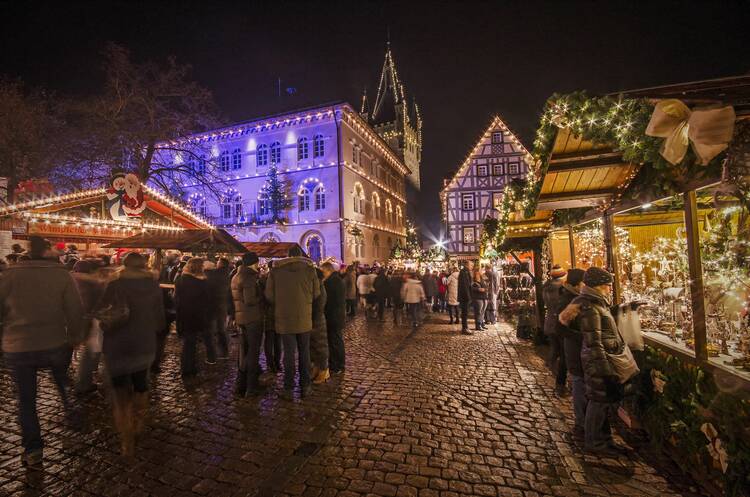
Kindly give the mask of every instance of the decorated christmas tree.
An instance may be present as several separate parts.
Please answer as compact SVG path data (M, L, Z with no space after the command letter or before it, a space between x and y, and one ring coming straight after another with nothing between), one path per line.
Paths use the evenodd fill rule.
M286 220L285 215L286 211L292 206L292 202L288 194L288 186L286 182L279 178L276 165L272 165L268 173L268 178L258 194L258 199L268 201L268 203L273 223L279 223L283 224Z

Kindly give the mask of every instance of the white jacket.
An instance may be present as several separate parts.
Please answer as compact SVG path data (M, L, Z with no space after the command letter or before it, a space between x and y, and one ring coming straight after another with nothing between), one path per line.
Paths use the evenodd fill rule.
M410 278L406 281L401 290L401 297L403 302L409 304L414 304L422 302L425 298L425 292L422 283L418 280Z
M457 299L458 295L458 290L459 272L457 271L453 271L448 278L447 288L447 292L446 297L448 305L455 306L460 304Z
M360 296L364 296L370 293L374 292L374 281L377 275L373 273L367 274L361 274L357 279L357 288Z

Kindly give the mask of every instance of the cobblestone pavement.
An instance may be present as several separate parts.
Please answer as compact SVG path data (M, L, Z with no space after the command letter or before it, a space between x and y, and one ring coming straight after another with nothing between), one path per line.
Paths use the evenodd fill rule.
M0 375L0 495L210 496L396 496L400 497L519 496L613 496L701 495L700 491L679 470L636 439L628 438L633 452L617 459L599 459L584 455L568 434L572 414L567 401L555 397L553 381L533 345L518 340L504 324L474 336L462 336L442 316L431 319L418 331L358 319L346 328L348 372L315 389L312 398L290 402L279 399L280 377L262 398L234 400L235 365L230 361L204 367L198 379L185 385L178 375L176 337L170 337L169 357L162 373L155 380L150 426L138 446L137 462L128 464L117 455L117 442L104 395L95 395L81 402L75 419L66 419L48 376L42 375L39 408L46 445L44 471L25 470L18 462L20 436L16 421L13 388L5 370Z

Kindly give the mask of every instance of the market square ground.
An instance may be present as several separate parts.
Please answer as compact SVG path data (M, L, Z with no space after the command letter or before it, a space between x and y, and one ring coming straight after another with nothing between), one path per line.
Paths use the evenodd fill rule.
M357 319L346 327L347 373L318 388L308 401L283 402L274 388L258 399L237 400L232 395L236 367L229 361L205 367L195 382L185 385L178 374L176 337L170 337L168 362L154 384L151 422L138 447L137 462L129 466L121 460L106 401L98 395L82 403L74 420L66 420L49 377L42 376L38 408L47 445L44 472L27 471L18 463L20 432L16 422L14 390L6 369L0 375L0 495L188 496L193 495L234 496L441 496L611 496L703 495L699 487L643 440L629 435L630 455L615 460L587 457L568 435L572 414L567 401L554 396L554 382L533 345L518 340L506 324L469 337L461 336L441 315L416 331Z

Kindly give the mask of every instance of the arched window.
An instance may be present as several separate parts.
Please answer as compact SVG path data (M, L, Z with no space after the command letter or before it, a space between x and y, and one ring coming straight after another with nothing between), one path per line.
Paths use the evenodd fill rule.
M399 227L403 225L403 217L402 210L400 206L396 206L396 223Z
M354 187L353 196L353 204L354 212L360 214L364 214L364 206L365 196L363 187L360 183L356 183Z
M298 192L299 206L299 212L305 211L310 211L311 196L311 192L307 187L303 186Z
M228 191L222 200L221 209L222 218L226 220L235 219L239 219L243 214L242 198L240 194L234 191Z
M306 237L303 245L310 259L317 263L321 261L324 257L323 244L321 237L317 234L311 234Z
M379 259L380 255L380 238L378 234L375 234L373 238L373 255L375 260Z
M202 217L207 217L207 203L205 197L199 194L195 194L197 195L191 200L191 206L193 211Z
M225 150L220 153L220 170L223 172L228 172L230 167L230 158L229 151Z
M257 146L256 153L256 163L257 167L266 167L268 164L268 148L266 144L262 144Z
M280 142L273 142L270 147L270 160L272 165L278 165L281 161L281 146Z
M313 143L313 153L315 158L323 157L325 154L325 147L324 138L322 134L318 134L314 136Z
M234 215L236 219L243 218L244 212L241 194L237 193L232 200L234 208Z
M381 207L380 198L377 192L373 192L372 195L371 199L373 216L375 219L380 219L380 209Z
M322 184L317 186L314 190L314 200L315 210L324 210L326 206L326 201L325 190Z
M241 169L242 165L242 156L241 149L239 148L235 148L232 153L232 168L233 170L237 170Z
M390 199L386 199L385 204L386 221L389 223L393 223L393 207L392 203Z
M309 145L307 137L300 137L297 143L297 160L300 161L309 158Z

